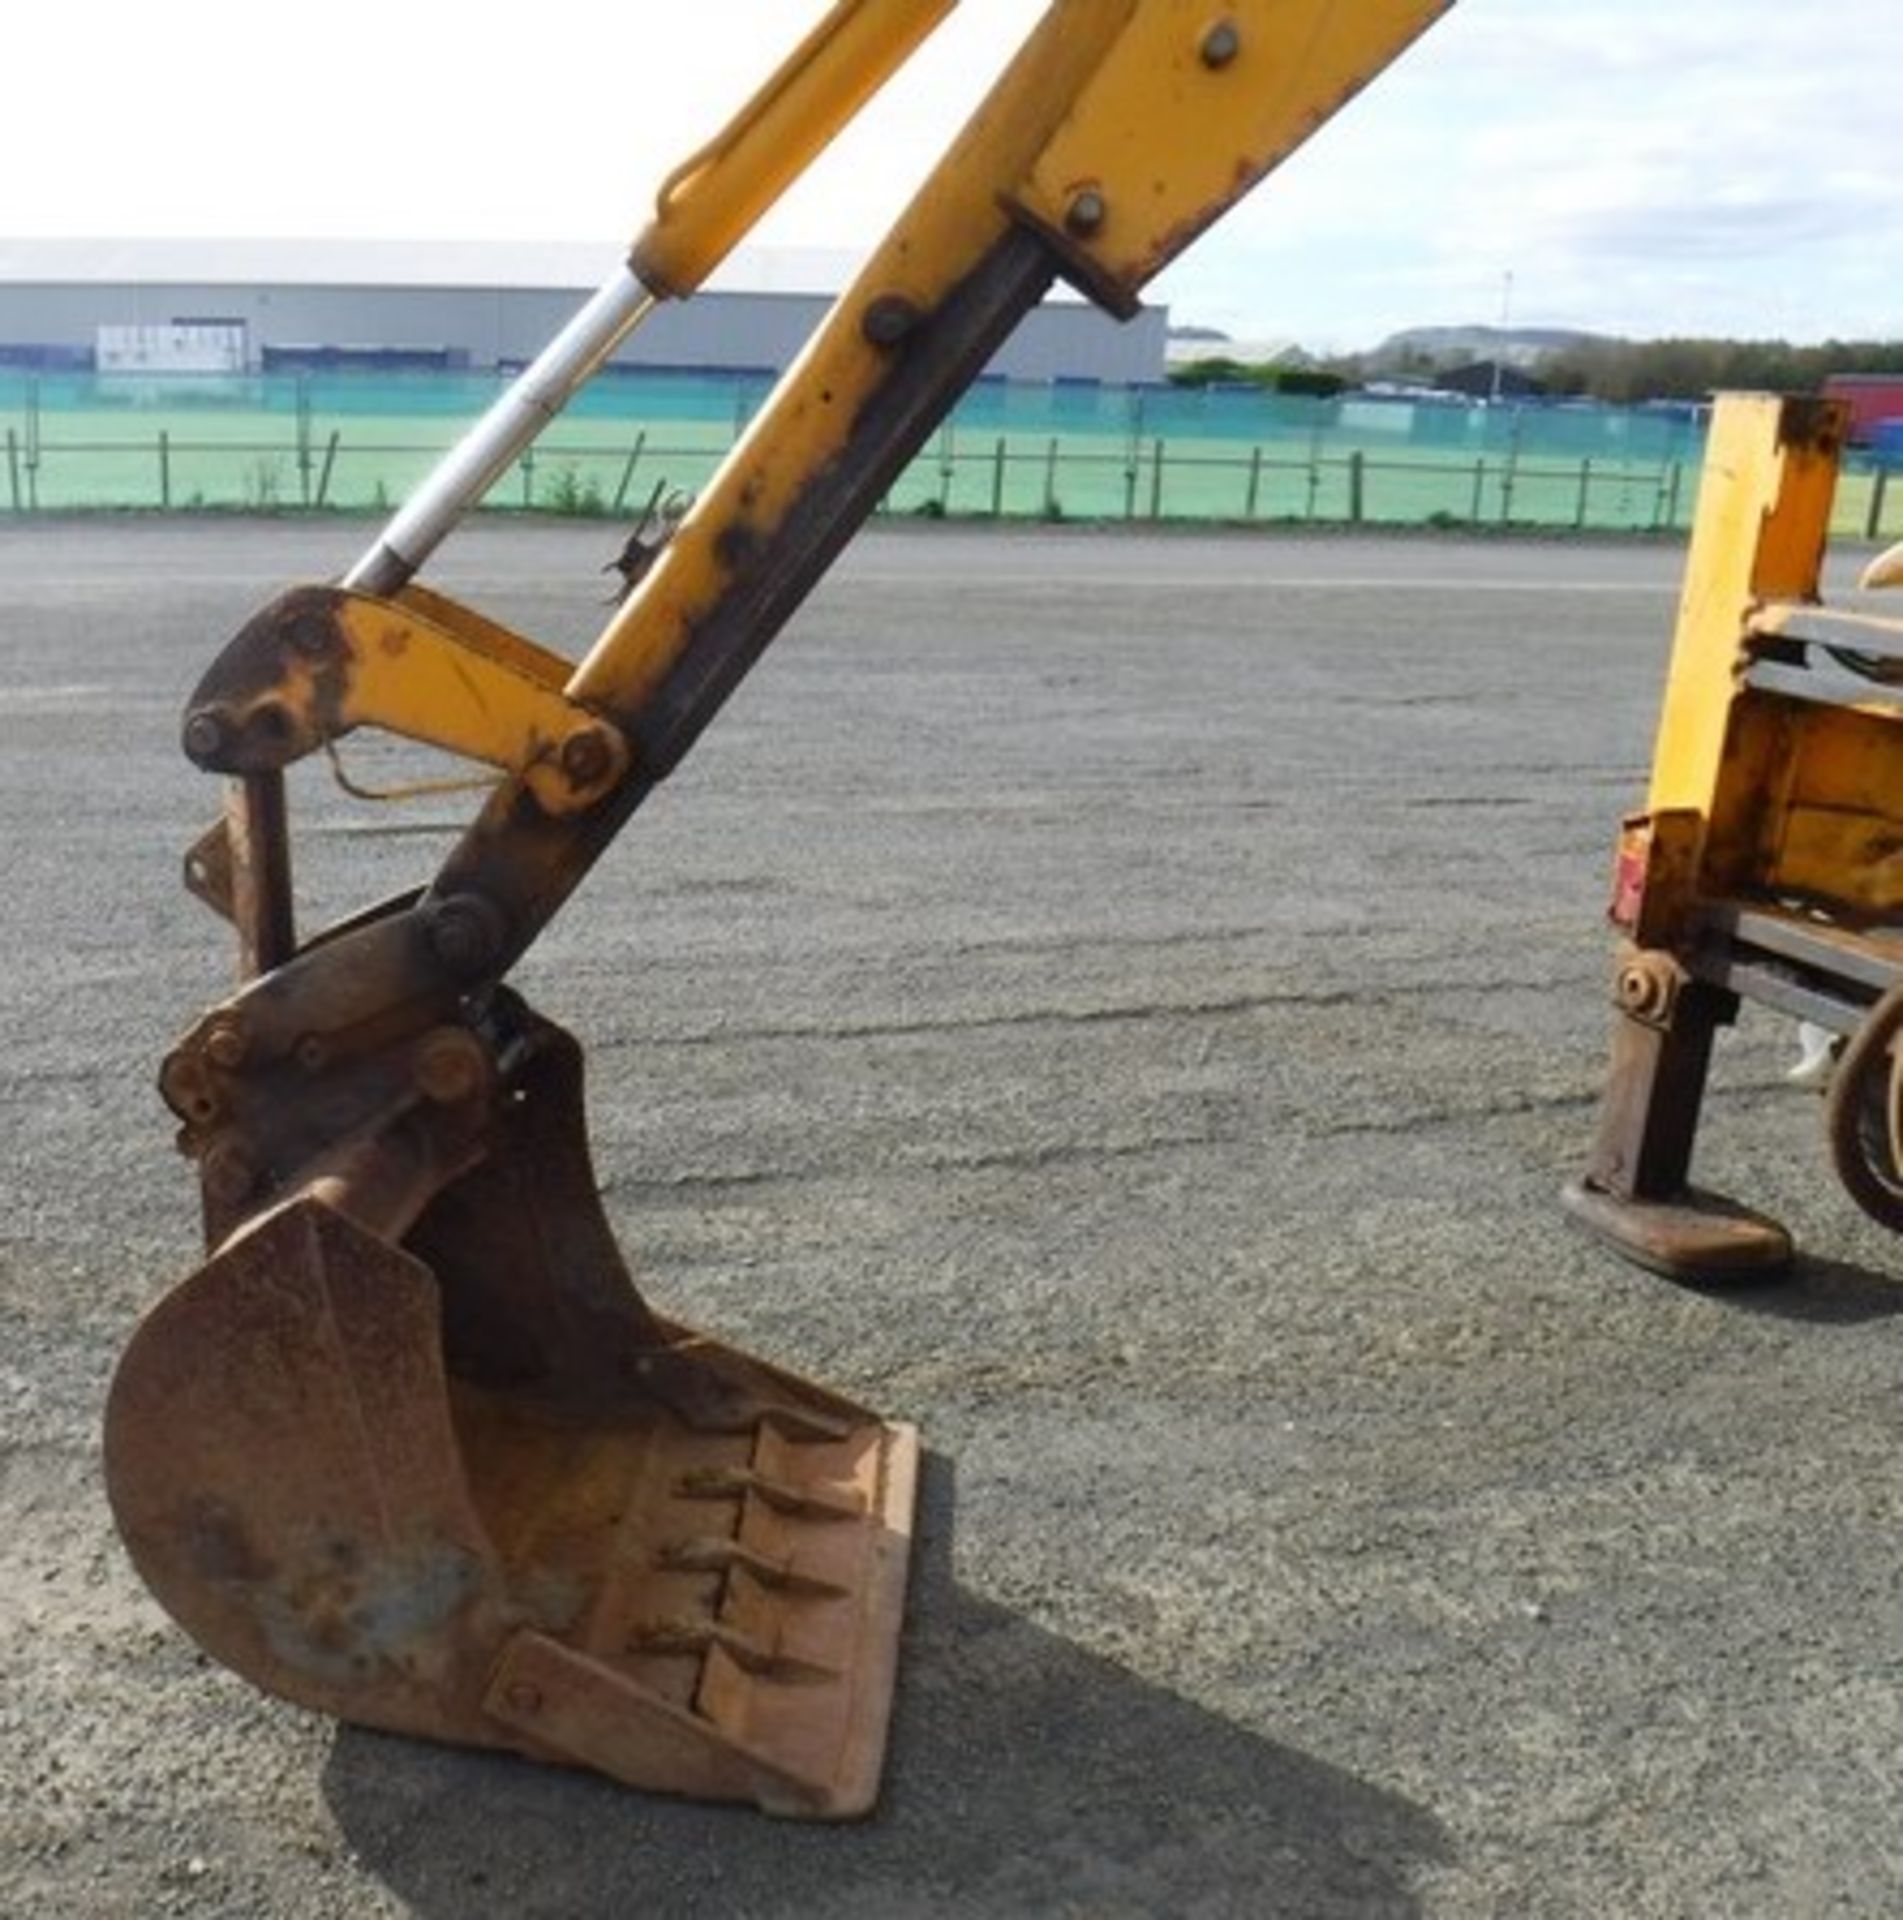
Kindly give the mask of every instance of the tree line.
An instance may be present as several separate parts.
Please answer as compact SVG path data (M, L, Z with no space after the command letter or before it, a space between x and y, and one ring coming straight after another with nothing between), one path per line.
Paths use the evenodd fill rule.
M1592 337L1546 352L1528 370L1540 391L1558 398L1589 398L1620 406L1652 400L1700 400L1719 390L1815 393L1833 373L1903 375L1903 341L1829 341L1819 344L1682 337L1646 341ZM1216 354L1170 370L1170 379L1178 385L1253 385L1272 392L1325 397L1372 379L1399 377L1431 381L1465 362L1435 357L1412 344L1399 353L1347 355L1304 364L1252 365Z
M1834 341L1801 346L1780 340L1752 341L1668 337L1653 341L1589 340L1545 355L1531 371L1547 392L1564 397L1589 397L1620 405L1655 399L1697 400L1719 390L1752 390L1791 393L1819 392L1829 375L1844 373L1903 375L1903 342Z

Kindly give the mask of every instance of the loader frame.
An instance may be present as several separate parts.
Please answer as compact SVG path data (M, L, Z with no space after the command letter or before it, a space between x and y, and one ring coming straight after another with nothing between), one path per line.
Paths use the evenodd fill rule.
M1588 1167L1565 1195L1572 1214L1628 1258L1677 1278L1717 1280L1784 1269L1794 1254L1788 1231L1763 1213L1692 1186L1689 1172L1716 1033L1752 1000L1848 1041L1826 1104L1827 1137L1840 1177L1862 1206L1889 1227L1903 1226L1890 1043L1903 1016L1903 685L1903 622L1823 606L1822 577L1848 415L1840 402L1731 394L1716 404L1644 810L1622 823L1610 917L1622 936L1615 968L1612 1067Z

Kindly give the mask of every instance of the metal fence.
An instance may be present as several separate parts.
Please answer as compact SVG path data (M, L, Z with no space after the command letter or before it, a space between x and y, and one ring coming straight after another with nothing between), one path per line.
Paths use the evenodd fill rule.
M1250 391L979 383L889 492L883 511L921 516L1668 531L1689 525L1703 448L1703 422L1689 410L1452 404L1394 395L1293 398ZM0 373L0 514L113 508L194 511L385 510L403 498L499 389L501 377L442 373L123 376ZM745 428L771 387L767 376L612 374L589 387L489 495L488 507L585 516L629 515L659 496L692 496ZM1882 468L1852 463L1839 494L1837 530L1875 536L1895 530Z

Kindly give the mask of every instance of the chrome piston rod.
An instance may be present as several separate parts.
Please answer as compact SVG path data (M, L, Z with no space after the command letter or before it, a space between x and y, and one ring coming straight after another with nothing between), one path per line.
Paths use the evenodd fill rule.
M344 576L345 587L379 596L394 593L409 581L456 524L476 505L512 461L525 450L655 305L655 297L630 268L625 267L601 287L453 448L392 519L377 541Z

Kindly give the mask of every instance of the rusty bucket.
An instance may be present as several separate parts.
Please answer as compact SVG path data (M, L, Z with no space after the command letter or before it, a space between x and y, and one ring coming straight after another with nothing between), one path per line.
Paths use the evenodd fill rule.
M113 1511L138 1569L169 1612L218 1660L271 1692L353 1723L590 1767L638 1788L749 1802L776 1814L842 1819L866 1812L877 1794L894 1680L919 1449L913 1430L655 1315L641 1300L613 1243L587 1159L579 1050L569 1035L521 1009L493 1074L472 1077L449 1098L396 1104L351 1154L308 1170L235 1223L208 1199L211 1257L148 1314L121 1360L107 1409L106 1474ZM390 1205L396 1190L428 1195L419 1208Z

